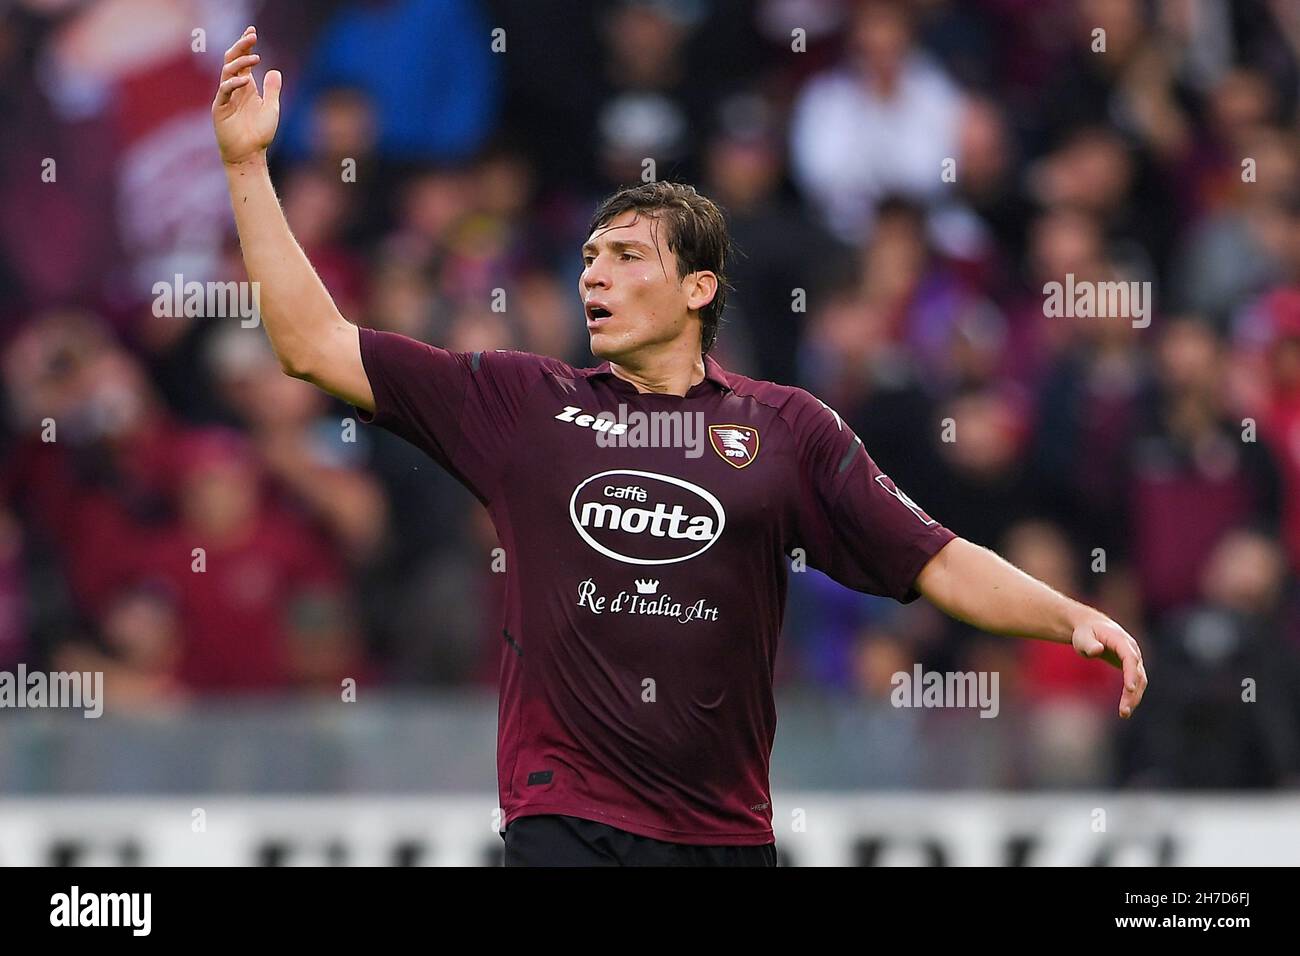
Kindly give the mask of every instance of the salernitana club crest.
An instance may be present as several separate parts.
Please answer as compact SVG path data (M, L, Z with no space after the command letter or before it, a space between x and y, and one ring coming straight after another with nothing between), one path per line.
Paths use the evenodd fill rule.
M759 434L757 429L747 426L731 424L709 426L709 434L711 445L722 459L738 469L743 468L752 463L757 454L759 446Z

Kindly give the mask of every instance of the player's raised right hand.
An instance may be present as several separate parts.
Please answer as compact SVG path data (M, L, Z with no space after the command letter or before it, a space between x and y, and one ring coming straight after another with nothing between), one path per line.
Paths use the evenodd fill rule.
M223 162L233 165L262 157L276 132L280 113L279 98L283 78L279 71L272 70L265 74L262 95L258 93L252 70L261 57L251 52L257 41L256 28L250 25L241 37L226 51L220 84L212 108L214 128Z

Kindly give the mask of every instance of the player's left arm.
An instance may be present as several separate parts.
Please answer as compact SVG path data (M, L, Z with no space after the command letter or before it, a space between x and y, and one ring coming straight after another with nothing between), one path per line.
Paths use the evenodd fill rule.
M1148 683L1138 642L1121 626L1101 612L1064 595L1021 570L989 550L957 536L927 561L916 580L916 589L943 612L987 632L1071 644L1081 656L1102 659L1123 671L1124 686L1119 705L1120 717L1128 718L1141 700Z

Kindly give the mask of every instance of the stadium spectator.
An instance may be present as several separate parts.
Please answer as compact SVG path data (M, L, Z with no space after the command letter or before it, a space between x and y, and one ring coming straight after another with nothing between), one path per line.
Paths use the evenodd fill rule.
M205 429L183 437L176 445L177 519L156 532L126 567L120 598L150 586L171 597L179 640L174 675L183 685L197 691L245 692L297 688L338 691L341 678L369 679L342 563L326 541L302 518L267 495L253 449L241 436L221 429ZM116 634L121 646L143 636Z
M1297 654L1294 588L1288 587L1284 555L1272 537L1239 530L1225 535L1212 550L1201 575L1198 600L1166 620L1151 640L1153 666L1167 676L1159 692L1145 703L1155 704L1150 720L1135 732L1124 734L1122 777L1130 786L1207 789L1294 787L1300 778L1300 658Z
M1280 525L1281 491L1276 461L1260 442L1243 442L1240 423L1227 419L1222 404L1224 365L1221 344L1207 324L1190 318L1168 323L1159 342L1157 360L1159 391L1132 446L1128 497L1137 569L1148 614L1163 614L1195 599L1205 567L1215 546L1234 529L1245 527L1276 529Z
M846 242L858 242L869 232L878 200L896 192L923 200L935 198L944 190L943 161L955 156L957 121L960 111L960 94L939 63L915 45L910 5L894 0L867 0L857 6L849 36L847 59L842 66L814 78L799 95L791 119L791 158L793 174L807 200L831 230Z
M293 157L307 155L311 146L322 146L318 124L312 124L316 99L344 85L363 92L375 108L377 151L386 161L406 163L455 161L470 158L489 136L498 111L498 76L489 44L491 37L477 4L469 0L382 0L343 6L322 30L306 62L301 84L287 117L286 142Z

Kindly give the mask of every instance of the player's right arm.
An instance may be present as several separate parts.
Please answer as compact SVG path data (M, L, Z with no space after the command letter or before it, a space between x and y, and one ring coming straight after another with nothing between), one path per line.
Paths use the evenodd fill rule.
M260 96L251 71L260 58L252 52L258 38L251 25L226 53L220 83L212 108L214 127L226 174L248 279L258 283L260 317L284 373L309 382L363 410L373 413L376 400L362 362L358 329L342 316L287 225L268 173L266 152L278 125L281 75L277 70L266 73Z

